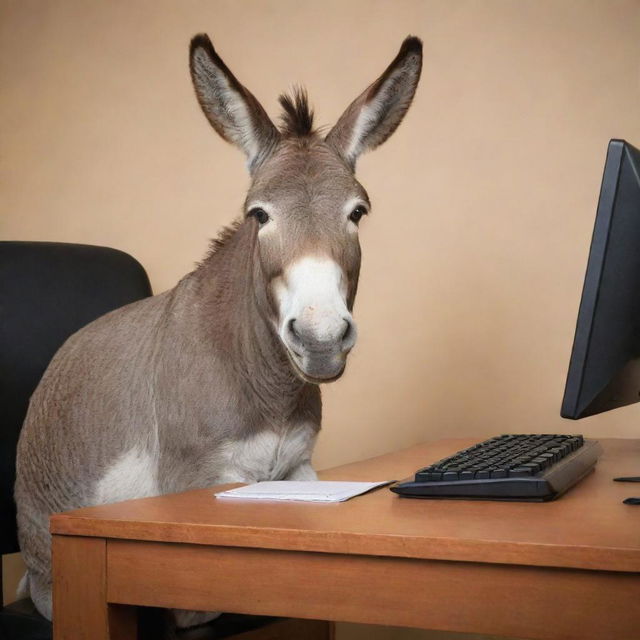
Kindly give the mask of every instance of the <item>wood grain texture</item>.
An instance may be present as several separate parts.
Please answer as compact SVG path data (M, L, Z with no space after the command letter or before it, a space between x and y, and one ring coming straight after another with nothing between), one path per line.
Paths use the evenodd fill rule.
M53 640L135 640L137 632L137 620L134 606L108 605L106 595L106 544L104 539L67 536L54 536L52 542L53 564Z
M640 572L640 509L621 504L623 499L634 492L629 485L611 482L614 475L637 474L640 463L640 440L601 440L605 451L595 471L556 502L540 503L411 500L400 498L384 488L341 504L234 502L214 499L212 493L222 487L88 508L51 517L52 533L182 543L428 559L635 572ZM359 480L401 479L412 474L416 469L477 441L468 439L434 442L321 473L324 479Z
M172 606L345 621L556 640L636 640L640 629L640 578L634 574L392 558L144 542L108 541L109 601L132 602L153 606Z

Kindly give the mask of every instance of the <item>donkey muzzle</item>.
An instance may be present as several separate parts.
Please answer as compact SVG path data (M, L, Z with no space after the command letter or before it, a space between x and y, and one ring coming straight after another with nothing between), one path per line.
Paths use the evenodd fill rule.
M301 317L287 319L282 337L292 359L303 375L314 380L327 381L335 379L341 375L346 363L346 357L355 344L357 336L356 326L350 315L330 316L317 312L303 313Z

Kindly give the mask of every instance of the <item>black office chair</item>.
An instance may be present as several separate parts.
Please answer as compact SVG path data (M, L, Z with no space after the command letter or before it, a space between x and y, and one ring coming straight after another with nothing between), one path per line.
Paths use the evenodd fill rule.
M93 320L111 310L150 295L151 289L146 272L140 264L126 253L107 248L72 244L37 242L0 242L0 555L19 551L16 534L15 505L13 499L16 445L30 397L55 352L70 335ZM0 638L10 640L43 640L51 638L51 624L38 614L30 600L26 599L0 608Z
M152 294L150 283L144 268L128 254L109 248L74 244L39 242L6 242L0 242L0 586L2 582L2 555L19 551L13 489L15 478L15 452L19 434L27 410L29 399L54 354L69 336L98 317L116 308ZM329 638L331 633L331 624L309 621L283 620L265 617L225 614L205 628L188 630L177 636L187 640L214 640L241 636L245 640L291 640L301 637ZM0 640L51 640L51 624L36 611L29 598L4 606L0 588ZM159 611L141 610L141 637L157 639L163 614Z

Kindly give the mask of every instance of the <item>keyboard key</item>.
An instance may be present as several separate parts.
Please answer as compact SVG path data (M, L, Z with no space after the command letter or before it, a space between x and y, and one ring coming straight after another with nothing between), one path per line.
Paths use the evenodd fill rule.
M532 471L531 468L522 466L523 467L516 467L510 470L509 471L509 477L527 477L532 475Z

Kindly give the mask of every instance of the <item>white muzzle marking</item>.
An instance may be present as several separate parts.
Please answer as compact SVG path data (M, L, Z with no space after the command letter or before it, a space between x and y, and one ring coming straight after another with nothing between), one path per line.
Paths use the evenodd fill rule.
M356 335L355 326L346 305L347 285L342 269L335 261L327 258L305 257L292 264L285 272L284 276L275 283L274 290L279 307L279 336L304 374L314 378L333 378L340 374L344 367L346 356L355 343Z

